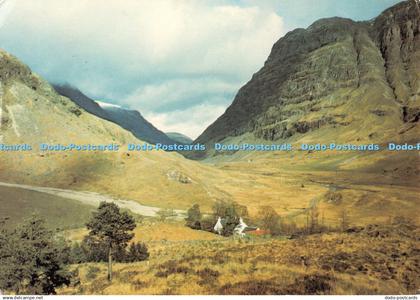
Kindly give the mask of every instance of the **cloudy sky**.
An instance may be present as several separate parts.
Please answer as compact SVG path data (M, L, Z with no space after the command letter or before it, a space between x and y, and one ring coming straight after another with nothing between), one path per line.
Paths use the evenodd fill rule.
M236 92L263 64L273 44L288 31L298 27L306 27L319 18L333 16L349 17L358 20L366 20L374 17L384 9L400 1L397 0L356 0L348 1L324 0L114 0L0 0L0 47L15 55L50 82L72 84L91 97L138 110L159 129L166 131L177 131L195 138L223 112L232 101Z

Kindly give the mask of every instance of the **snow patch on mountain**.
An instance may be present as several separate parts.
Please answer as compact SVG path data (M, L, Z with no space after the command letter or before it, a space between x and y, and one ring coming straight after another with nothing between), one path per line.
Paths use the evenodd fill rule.
M104 102L96 100L95 101L100 107L105 108L117 108L124 109L121 106L114 104Z

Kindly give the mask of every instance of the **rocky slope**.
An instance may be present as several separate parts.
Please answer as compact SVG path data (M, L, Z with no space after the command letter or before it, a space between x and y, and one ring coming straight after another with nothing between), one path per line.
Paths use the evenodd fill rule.
M420 111L420 11L418 2L410 0L398 4L386 10L374 20L363 22L356 22L349 19L333 18L319 20L306 29L297 29L287 34L275 43L265 64L237 94L232 104L221 117L208 127L196 141L210 145L216 142L243 136L245 140L281 141L286 139L293 140L314 135L319 142L337 141L348 142L373 142L384 141L391 136L395 137L400 132L410 135L417 129Z
M69 85L54 85L54 89L61 95L67 97L84 109L88 112L93 114L101 118L112 122L131 132L136 137L147 142L154 144L158 143L167 144L172 144L175 142L169 138L161 131L156 128L141 115L138 111L126 109L118 106L109 104L102 102L96 102L84 94L76 88Z

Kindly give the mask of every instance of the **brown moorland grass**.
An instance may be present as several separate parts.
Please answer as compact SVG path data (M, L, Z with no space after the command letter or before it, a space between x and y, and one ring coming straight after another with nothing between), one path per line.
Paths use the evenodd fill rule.
M130 264L116 264L114 280L111 284L106 281L106 264L84 264L73 267L79 269L80 285L60 290L62 294L249 294L414 294L420 286L420 251L417 226L402 222L389 225L370 225L363 227L356 227L344 233L328 233L305 236L291 240L270 238L241 239L227 238L212 240L168 241L148 243L151 254L149 261ZM86 275L93 266L100 269L93 278Z

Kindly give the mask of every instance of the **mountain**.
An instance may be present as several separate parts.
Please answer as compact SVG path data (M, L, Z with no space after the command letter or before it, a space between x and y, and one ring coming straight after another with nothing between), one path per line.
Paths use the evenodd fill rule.
M0 48L0 182L95 192L121 199L130 199L146 205L179 209L186 209L196 202L208 207L222 194L205 181L215 176L221 178L220 171L187 159L175 152L155 151L131 152L127 150L127 143L144 144L144 140L139 140L130 132L115 124L90 113L68 98L58 94L50 84L32 71L15 57ZM119 149L104 151L42 151L39 146L42 142L55 147L72 144L83 145L120 145ZM7 197L6 201L19 201L10 193L4 194L0 189L0 198ZM31 151L26 151L25 145L33 146Z
M141 115L139 111L126 109L119 106L103 102L98 101L98 103L102 109L106 112L109 117L107 119L119 125L123 128L133 133L133 135L140 139L148 142L154 144L160 143L163 144L174 144L175 142L171 139L164 133L156 128Z
M306 29L298 29L291 31L275 43L265 64L238 92L233 102L222 116L206 129L195 141L209 145L218 142L231 140L276 142L315 138L319 142L380 142L399 136L398 132L404 132L408 139L414 138L420 114L420 14L419 3L414 0L402 2L388 9L373 20L362 22L337 17L318 20ZM211 151L204 155L212 155Z
M192 144L193 142L193 140L189 137L181 133L173 132L166 132L166 135L171 139L179 143L184 144Z
M156 128L141 115L138 111L126 109L119 106L110 104L103 102L96 102L84 94L78 89L67 84L65 85L60 85L54 84L53 86L57 93L70 99L85 110L101 118L112 122L131 132L136 137L152 144L160 143L165 144L172 144L175 142L169 138L161 131Z

